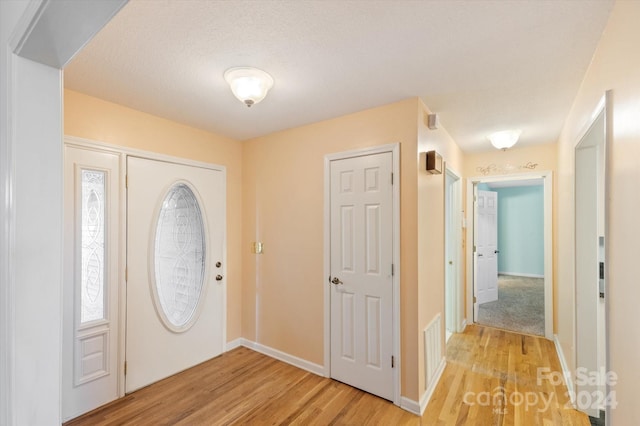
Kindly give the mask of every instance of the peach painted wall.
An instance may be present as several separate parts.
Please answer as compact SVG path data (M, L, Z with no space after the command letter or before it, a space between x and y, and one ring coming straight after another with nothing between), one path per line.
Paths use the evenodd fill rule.
M486 176L523 173L538 171L553 171L552 200L553 204L552 213L552 230L553 264L554 302L553 306L554 318L554 334L557 329L559 311L558 310L558 264L559 254L557 248L557 219L559 211L557 193L558 182L557 169L557 143L546 144L512 148L505 151L501 151L493 149L480 153L466 154L465 159L465 178L471 178L483 176L482 170L487 168L491 170ZM465 203L465 214L468 222L473 220L471 213L466 206L467 179L463 187ZM534 170L522 166L536 164ZM467 299L465 294L465 313ZM465 269L465 279L467 278Z
M420 398L426 390L425 369L425 352L423 331L437 314L441 314L441 326L443 357L445 345L445 207L444 199L445 174L431 174L426 171L426 151L435 150L442 156L448 167L462 179L464 160L463 153L444 128L429 130L426 123L429 108L420 100L417 113L418 147L415 160L418 167L417 177L418 215L417 235L418 239L417 261L418 267L418 326L413 337L417 341L418 353L418 374Z
M617 1L591 64L565 123L558 146L560 207L558 249L563 262L559 264L559 304L572 307L575 302L574 251L574 147L591 120L591 116L606 90L613 90L612 124L613 130L609 162L609 185L608 224L609 256L607 263L609 273L608 292L609 315L608 332L609 367L619 376L614 388L618 405L606 419L610 424L631 425L640 423L640 406L637 401L637 388L640 381L640 369L638 362L640 351L640 334L637 330L640 289L637 264L640 251L640 228L638 224L640 168L640 51L637 44L640 39L640 1ZM563 310L560 314L557 333L570 368L575 368L575 323L573 310Z
M227 336L228 341L241 337L242 275L240 238L241 234L242 144L234 140L112 103L70 90L64 90L64 134L120 146L143 150L226 166L227 180Z
M401 143L401 319L402 395L418 401L417 364L417 239L416 152L417 130L416 125L417 97L404 101L261 137L243 143L243 233L242 242L243 264L243 337L320 365L324 365L324 308L323 293L326 280L323 269L324 155L397 142ZM249 251L252 241L264 242L264 255L255 255Z

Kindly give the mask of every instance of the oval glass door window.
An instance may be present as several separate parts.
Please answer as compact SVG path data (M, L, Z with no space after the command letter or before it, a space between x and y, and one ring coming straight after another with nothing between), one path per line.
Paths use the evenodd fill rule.
M153 265L154 277L152 287L157 311L166 327L175 332L186 331L197 319L199 302L204 295L203 287L205 274L206 238L201 208L195 195L189 186L184 183L177 183L171 187L162 201L159 211L155 235L155 246L153 252Z

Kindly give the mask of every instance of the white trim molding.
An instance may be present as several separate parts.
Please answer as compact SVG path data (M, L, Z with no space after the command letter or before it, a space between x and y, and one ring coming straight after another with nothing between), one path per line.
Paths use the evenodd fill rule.
M555 334L553 339L556 350L557 355L561 366L564 379L570 398L570 401L573 407L576 408L575 394L573 382L571 372L568 367L568 366L561 344L557 334Z
M406 397L401 397L401 400L399 406L406 411L410 412L416 415L421 416L422 414L420 403L414 400L410 399Z
M429 384L427 388L423 394L420 400L420 411L419 415L422 416L436 388L439 383L446 366L446 360L443 356L433 378Z
M243 338L238 338L226 343L224 347L224 352L228 352L242 346L249 347L248 345L243 342L248 342L248 340Z
M314 363L284 352L256 342L243 338L239 338L225 344L225 352L232 350L238 347L242 346L291 365L317 375L324 377L324 366L320 365Z
M512 272L508 272L498 271L498 275L503 275L530 278L544 278L544 274L532 274L528 273Z
M331 161L374 154L392 152L392 172L395 179L392 189L393 199L392 211L393 223L393 263L395 268L393 278L393 323L392 327L393 339L393 352L396 362L393 372L393 382L394 392L393 403L404 408L400 384L401 371L400 320L400 285L401 281L400 254L400 157L400 143L394 143L360 149L325 155L324 164L324 276L321 282L325 283L331 273L330 266L330 167ZM324 365L322 374L326 377L331 377L331 369L330 365L331 355L330 298L330 289L329 285L324 285Z

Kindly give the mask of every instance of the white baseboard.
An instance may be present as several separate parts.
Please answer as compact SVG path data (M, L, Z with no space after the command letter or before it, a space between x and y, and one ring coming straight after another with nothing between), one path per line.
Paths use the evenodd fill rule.
M416 415L420 416L422 415L419 403L406 397L401 397L400 406L403 409Z
M406 397L401 397L400 407L405 410L417 415L422 416L437 386L444 371L446 364L445 358L443 357L440 363L433 379L420 399L420 402L415 401Z
M498 271L499 276L500 275L515 276L531 278L544 278L544 274L532 274L526 273L512 272L508 272Z
M225 346L224 352L227 352L237 348L237 347L244 346L242 341L247 340L242 338L238 338L234 340L226 343Z
M556 352L558 356L564 378L565 383L571 399L571 403L575 409L576 405L574 387L571 373L569 369L557 334L554 334L554 341Z
M243 338L239 338L231 342L228 342L226 346L227 350L233 349L239 346L243 346L278 360L320 376L325 377L324 370L324 366L316 364L267 346Z
M434 376L433 380L429 383L427 388L425 392L420 399L420 403L419 407L420 411L420 415L422 416L440 380L446 366L446 362L445 357L443 357Z
M326 378L324 366L305 360L270 347L254 342L244 338L239 338L225 344L225 352L236 348L242 346L302 369ZM401 397L400 404L401 408L414 414L421 416L428 403L443 372L446 364L444 356L437 370L431 385L427 390L421 399L420 403L405 397Z

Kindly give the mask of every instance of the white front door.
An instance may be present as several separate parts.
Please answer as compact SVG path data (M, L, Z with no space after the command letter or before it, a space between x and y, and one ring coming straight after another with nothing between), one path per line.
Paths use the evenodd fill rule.
M64 219L64 276L63 297L62 418L68 420L116 399L118 395L119 372L118 353L119 248L120 180L119 154L65 146Z
M330 176L331 229L330 234L331 257L331 377L335 379L384 398L391 400L394 394L392 362L393 348L393 332L392 243L393 239L392 194L392 153L388 152L331 161Z
M225 180L224 171L139 158L129 157L127 161L127 229L127 276L126 392L130 392L186 369L221 354L223 350L225 319L224 263L225 219Z
M477 217L476 260L476 293L477 305L498 300L497 243L497 237L498 205L497 192L491 191L484 191L478 190L476 207L477 211Z

